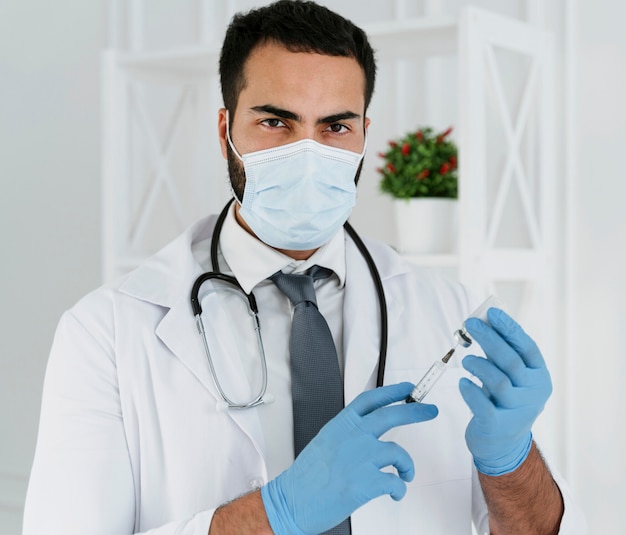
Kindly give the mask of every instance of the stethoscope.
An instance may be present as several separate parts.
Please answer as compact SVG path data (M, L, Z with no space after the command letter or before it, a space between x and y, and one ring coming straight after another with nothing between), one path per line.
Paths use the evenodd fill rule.
M241 409L251 408L271 401L269 393L266 397L267 383L267 366L261 334L257 303L254 294L245 292L236 278L219 271L218 246L222 228L231 204L235 199L231 199L222 210L216 222L213 233L210 252L213 271L207 272L199 276L194 283L191 292L191 304L199 333L202 339L211 374L215 384L223 401L220 408ZM259 349L261 365L261 382L259 390L253 398L246 402L235 402L226 394L218 378L207 340L205 328L202 319L202 308L199 298L200 287L208 280L217 280L227 283L231 288L221 289L245 296L253 320L257 343ZM346 221L344 225L344 229L353 241L367 264L376 290L380 313L380 341L377 380L376 384L378 388L383 385L386 360L388 336L388 321L386 300L382 283L378 270L372 257L364 243L350 224Z

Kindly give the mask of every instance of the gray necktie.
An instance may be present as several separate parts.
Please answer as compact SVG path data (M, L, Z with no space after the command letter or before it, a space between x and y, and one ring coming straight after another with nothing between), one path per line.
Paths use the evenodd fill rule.
M330 330L323 316L318 310L313 282L331 275L332 271L315 265L305 274L285 274L280 271L269 277L290 300L294 307L290 339L291 371L292 387L294 435L294 448L296 457L319 430L343 408L344 402L342 381L336 351ZM325 533L331 535L350 535L350 518Z

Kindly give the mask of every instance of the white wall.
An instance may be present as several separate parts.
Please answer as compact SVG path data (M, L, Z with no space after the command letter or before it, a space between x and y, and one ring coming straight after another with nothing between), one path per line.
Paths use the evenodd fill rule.
M22 502L35 444L43 373L54 329L60 313L84 293L100 282L99 56L104 36L104 1L63 0L59 2L4 0L0 4L0 235L3 251L0 264L0 430L0 534L15 535L20 531Z
M100 281L99 53L105 43L105 1L25 2L21 0L3 0L0 4L0 171L3 188L0 197L0 242L5 246L1 265L0 410L0 533L14 535L19 532L21 506L35 441L43 373L54 328L61 312ZM573 270L573 316L576 341L568 364L574 382L571 481L588 514L591 533L625 533L626 472L625 395L621 382L626 370L619 343L624 309L626 263L619 247L626 231L622 208L626 185L622 177L622 156L626 147L626 74L626 40L621 27L626 17L625 0L605 0L600 9L594 0L572 0L577 17L575 76L576 94L572 174L562 181L575 192L571 231L575 238L570 265ZM523 17L522 1L483 1L473 3ZM551 4L557 13L546 21L562 44L566 36L559 17L568 1ZM368 13L353 10L353 0L325 3L360 22ZM468 1L430 1L429 5L447 12Z
M576 471L572 475L587 510L592 533L626 533L626 456L626 397L624 385L626 374L623 339L624 323L626 316L626 261L623 249L626 236L624 158L626 147L626 38L622 25L626 18L626 2L622 0L606 0L601 7L591 0L576 0L578 36L576 42L578 61L576 83L578 98L576 131L574 192L576 200L572 227L576 245L573 259L575 296L574 323L576 368L573 374L577 390L573 401L576 427L573 444L576 448Z

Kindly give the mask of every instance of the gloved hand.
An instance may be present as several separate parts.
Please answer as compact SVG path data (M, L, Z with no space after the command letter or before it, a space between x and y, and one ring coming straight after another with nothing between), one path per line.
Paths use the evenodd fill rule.
M502 475L513 471L521 465L528 455L532 442L531 427L543 408L552 391L551 379L540 351L533 340L525 333L519 325L500 309L490 308L487 316L491 327L479 319L469 318L465 323L466 328L483 349L487 357L468 356L463 359L463 366L483 383L482 389L467 378L460 379L460 392L474 415L466 431L466 441L478 470L487 475Z
M288 469L261 489L262 498L270 524L276 535L318 534L337 525L358 508L372 499L387 493L397 502L406 494L406 482L414 478L414 464L408 453L397 444L379 440L380 436L393 427L433 419L438 413L436 406L416 403L386 406L394 402L404 401L413 388L412 383L401 383L364 392L325 425L304 449ZM381 468L393 466L398 473L381 472Z

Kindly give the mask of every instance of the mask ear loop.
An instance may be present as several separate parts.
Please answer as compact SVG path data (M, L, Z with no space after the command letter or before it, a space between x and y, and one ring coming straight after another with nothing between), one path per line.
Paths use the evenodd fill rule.
M233 143L230 135L229 122L230 124L229 111L227 108L226 113L226 126L227 140L231 149L232 149L234 153L239 159L239 160L243 162L243 158L242 157L238 152Z
M364 144L363 149L360 155L360 160L363 160L364 157L367 149L368 141L368 134L366 129L364 129Z
M239 160L243 162L243 159L236 149L231 139L229 126L230 120L229 115L229 111L230 110L226 109L226 127L227 141L231 149ZM229 186L232 196L238 203L241 207L243 199L240 200L237 195L233 188L232 182L229 177Z

